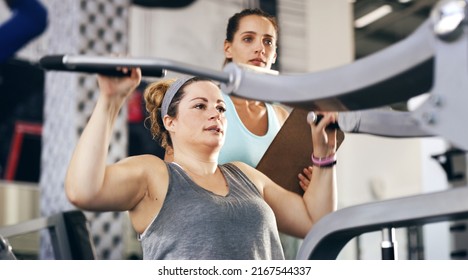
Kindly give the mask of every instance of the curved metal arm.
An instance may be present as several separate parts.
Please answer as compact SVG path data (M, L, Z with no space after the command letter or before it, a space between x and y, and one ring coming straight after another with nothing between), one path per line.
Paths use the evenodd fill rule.
M341 209L324 217L315 224L312 230L307 234L297 255L297 259L336 259L343 247L353 238L364 233L378 231L383 228L394 227L396 228L401 227L468 218L468 187L462 187L450 190L406 197L359 205Z
M436 135L446 138L452 145L468 151L468 130L461 129L456 125L460 120L466 119L466 111L468 84L468 52L468 31L465 12L466 3L462 0L453 0L449 2L443 1L433 9L432 18L425 21L415 32L405 39L379 52L344 66L320 72L292 75L268 75L230 63L225 67L223 72L215 71L165 59L111 58L91 58L76 56L69 56L61 62L80 64L87 67L94 63L107 63L114 67L125 67L160 68L187 74L202 76L221 82L221 87L224 92L249 99L280 103L309 110L338 111L353 111L380 107L408 100L413 97L426 93L431 93L431 98L413 112L403 113L366 113L361 115L359 132L364 133L396 137L414 137ZM376 120L370 118L376 118L382 124L378 126ZM398 123L402 124L399 129ZM350 130L356 132L354 128Z
M414 119L412 112L408 112L394 111L386 109L371 109L367 110L346 112L340 112L338 116L338 123L342 131L349 133L360 133L399 138L420 137L429 137L434 135L422 129L418 121Z
M428 91L432 87L433 63L433 38L430 28L430 24L427 20L415 33L406 39L379 52L347 65L325 71L313 73L292 75L271 75L232 63L228 64L223 71L217 71L166 59L152 58L97 57L81 55L61 55L46 56L41 59L43 68L50 70L79 71L79 67L101 67L113 69L117 67L139 67L143 69L164 69L186 74L202 76L221 82L222 90L227 93L250 99L279 102L294 107L300 107L310 110L321 110L344 111L373 108L407 100L412 97ZM46 60L52 63L46 65Z
M328 70L305 74L271 76L247 70L231 63L223 69L233 77L231 83L222 85L223 91L244 98L284 103L293 107L301 107L307 110L324 110L337 111L358 110L383 106L398 102L405 101L412 97L425 93L432 87L433 73L434 37L429 19L409 37L379 52L356 61L350 64Z
M116 69L122 67L137 67L141 68L142 74L149 73L145 76L153 76L160 77L165 75L165 70L173 71L190 75L202 76L208 78L224 83L230 83L232 79L229 73L222 72L196 66L172 60L159 58L127 57L110 57L98 56L76 55L64 54L66 55L50 55L42 57L39 62L42 68L47 70L66 71L97 73L103 72L110 73Z
M280 102L295 107L299 107L309 110L340 111L353 111L380 107L394 103L406 101L413 97L430 92L430 98L413 112L385 114L388 119L382 120L382 114L371 113L368 118L379 117L383 129L373 125L374 121L364 117L360 119L372 125L366 129L362 128L360 132L379 135L405 137L436 135L444 137L454 146L468 151L468 130L460 129L459 122L467 120L466 107L468 103L468 51L468 25L466 19L466 2L462 0L440 1L433 10L431 19L426 20L416 31L404 40L370 56L341 67L320 72L297 75L286 75L272 76L244 70L233 64L226 65L225 70L233 78L231 83L225 85L224 90L239 97L268 101ZM406 118L399 131L397 124ZM390 125L389 129L384 128L388 122Z

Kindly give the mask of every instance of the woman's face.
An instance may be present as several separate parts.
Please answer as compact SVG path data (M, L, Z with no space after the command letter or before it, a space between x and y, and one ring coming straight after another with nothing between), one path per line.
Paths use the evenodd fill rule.
M178 114L176 118L172 120L169 129L171 131L174 148L181 145L176 145L183 142L191 144L196 144L211 148L221 148L224 142L224 138L226 127L226 120L224 112L226 107L220 90L215 84L209 81L199 81L189 85L184 88L185 94L178 106Z
M256 15L250 15L242 18L239 23L239 28L235 34L232 42L225 41L224 46L225 57L231 59L236 63L247 64L270 69L276 58L276 46L277 36L275 28L269 20L263 17Z

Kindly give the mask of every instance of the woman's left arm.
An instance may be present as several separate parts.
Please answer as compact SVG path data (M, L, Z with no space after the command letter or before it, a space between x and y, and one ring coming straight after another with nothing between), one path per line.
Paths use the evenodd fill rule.
M337 193L336 170L337 128L330 128L330 125L337 122L338 113L330 112L328 113L317 113L323 116L322 120L317 123L314 122L310 123L311 129L313 149L313 155L311 155L313 163L313 170L310 182L304 193L303 199L314 224L326 214L336 210L337 206Z
M327 214L337 209L337 195L336 168L334 164L327 164L327 167L320 167L314 166L311 179L305 193L301 196L280 186L275 183L265 175L255 169L245 168L241 168L245 172L259 189L265 200L270 206L274 212L277 220L279 230L287 234L298 237L303 238L317 221ZM314 148L314 156L317 158L325 158L335 154L336 148L336 130L327 128L328 125L336 121L336 114L332 113L324 113L324 118L317 124L311 124L312 135Z

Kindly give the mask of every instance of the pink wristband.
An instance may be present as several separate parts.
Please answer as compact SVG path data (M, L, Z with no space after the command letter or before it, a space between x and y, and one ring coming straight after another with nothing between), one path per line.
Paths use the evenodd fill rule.
M315 157L312 153L312 155L311 157L313 165L320 167L325 167L332 166L336 164L336 154L334 153L326 157L320 158Z

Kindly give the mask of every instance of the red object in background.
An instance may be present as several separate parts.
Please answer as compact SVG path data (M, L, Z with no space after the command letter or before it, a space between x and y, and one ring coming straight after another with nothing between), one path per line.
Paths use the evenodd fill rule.
M17 121L15 125L14 133L12 139L11 147L7 163L6 168L4 179L10 181L14 180L20 156L24 135L33 135L42 136L42 124L38 123L31 123L27 122Z
M143 112L142 103L142 95L141 91L137 90L135 90L129 98L127 105L128 111L128 122L131 123L136 123L143 122L145 117Z

